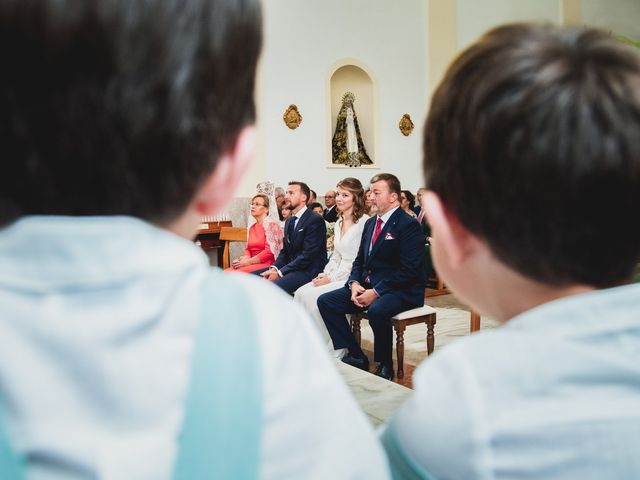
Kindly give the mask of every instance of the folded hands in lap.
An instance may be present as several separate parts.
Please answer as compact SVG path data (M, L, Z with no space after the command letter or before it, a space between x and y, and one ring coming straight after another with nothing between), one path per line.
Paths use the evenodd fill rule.
M317 287L328 284L331 281L329 277L322 273L312 280L313 285Z
M363 286L356 282L353 282L351 288L351 301L357 306L362 308L366 308L370 306L376 299L377 301L378 296L374 289L365 289Z

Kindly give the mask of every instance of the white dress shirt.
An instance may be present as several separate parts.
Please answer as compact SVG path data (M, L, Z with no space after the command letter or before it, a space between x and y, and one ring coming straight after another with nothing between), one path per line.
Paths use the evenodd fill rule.
M567 297L541 305L514 318L498 329L479 332L449 345L422 363L414 375L414 394L398 413L387 435L397 438L397 443L411 460L439 479L640 479L640 283Z
M192 242L130 217L28 217L0 230L0 396L12 406L3 420L13 444L23 453L45 455L48 461L26 465L29 480L59 478L51 465L68 464L78 474L63 478L138 479L165 479L171 476L188 380L194 332L200 316L202 283L210 271L206 255ZM255 315L255 327L259 334L259 348L246 354L257 354L262 376L263 416L259 465L261 479L303 478L388 478L386 461L371 426L349 392L306 313L282 291L257 277L235 273L217 275L236 275L249 294L246 299ZM213 382L216 368L231 367L211 365Z

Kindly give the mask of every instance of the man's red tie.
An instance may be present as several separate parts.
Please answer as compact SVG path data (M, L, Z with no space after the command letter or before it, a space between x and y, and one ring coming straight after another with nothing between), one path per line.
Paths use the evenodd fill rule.
M376 244L375 243L381 231L383 221L379 216L376 223L376 225L372 238L372 246Z

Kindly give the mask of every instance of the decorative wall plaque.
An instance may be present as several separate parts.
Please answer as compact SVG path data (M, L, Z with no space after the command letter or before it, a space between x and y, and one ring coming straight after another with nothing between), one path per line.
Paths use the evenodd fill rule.
M414 128L414 124L411 119L409 114L405 113L402 117L399 123L399 128L401 132L404 136L407 136L411 134Z
M297 105L291 103L283 115L283 120L287 127L292 130L297 128L300 124L302 120L302 116L298 111Z

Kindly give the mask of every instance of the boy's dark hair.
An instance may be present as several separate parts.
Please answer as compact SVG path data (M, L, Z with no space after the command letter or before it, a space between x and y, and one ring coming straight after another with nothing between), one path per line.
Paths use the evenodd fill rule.
M556 285L585 284L603 288L627 281L640 256L640 223L636 219L640 201L640 59L637 54L608 35L591 29L573 30L549 26L520 24L500 27L491 31L461 54L451 66L434 95L424 131L424 167L428 188L436 192L469 230L486 241L495 255L510 267L535 280Z
M309 200L310 196L310 190L307 184L303 182L295 181L291 181L287 184L290 185L295 185L299 186L303 194L306 195L305 203Z
M318 202L314 202L309 205L308 204L308 208L312 210L315 208L322 208L320 209L324 210L324 207Z
M396 193L400 198L401 192L401 185L399 179L395 175L387 173L380 173L371 178L370 184L380 181L384 181L386 182L391 193Z
M182 213L205 178L213 171L223 150L231 148L241 128L255 121L253 94L256 63L261 45L261 16L257 0L32 0L1 0L0 5L0 56L4 65L0 81L0 144L3 150L0 183L0 226L27 214L96 215L129 214L158 223L168 223Z

